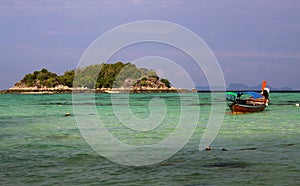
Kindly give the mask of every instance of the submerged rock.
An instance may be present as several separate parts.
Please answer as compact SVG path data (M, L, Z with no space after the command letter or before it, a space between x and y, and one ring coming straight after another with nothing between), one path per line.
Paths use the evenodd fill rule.
M250 165L244 162L237 162L234 161L230 162L219 162L211 163L204 166L209 167L217 167L232 168L244 168L250 166Z

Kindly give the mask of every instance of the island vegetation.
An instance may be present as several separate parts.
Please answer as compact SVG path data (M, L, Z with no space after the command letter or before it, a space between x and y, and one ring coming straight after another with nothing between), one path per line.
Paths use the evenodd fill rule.
M119 90L123 89L139 91L142 90L162 90L173 91L175 90L168 79L160 78L155 71L144 68L138 68L135 64L129 63L118 62L113 64L109 64L105 63L101 64L96 64L84 67L74 70L68 70L61 75L51 72L44 68L39 71L35 71L26 75L10 89L9 94L13 91L22 91L20 92L29 91L33 92L48 91L60 91L69 92L75 89L93 89L102 92L108 92L112 90Z

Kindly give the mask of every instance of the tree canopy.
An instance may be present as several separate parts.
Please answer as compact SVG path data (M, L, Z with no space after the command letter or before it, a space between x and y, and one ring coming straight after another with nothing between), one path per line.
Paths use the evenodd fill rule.
M24 77L19 83L25 86L30 87L34 86L41 87L46 87L50 88L58 85L62 85L70 87L77 87L100 88L113 88L137 86L152 86L148 83L151 81L159 81L160 85L165 85L166 87L170 87L170 82L166 79L160 79L157 74L154 70L150 70L143 68L137 68L135 64L118 62L113 64L107 64L105 63L92 65L75 70L69 70L63 73L65 74L59 76L55 73L51 72L44 68L39 71L34 71L33 73L27 74ZM74 81L75 75L76 71L76 77L75 81ZM73 85L73 82L77 83Z
M61 83L59 81L59 76L55 73L50 72L46 69L44 68L40 71L35 71L31 74L26 74L24 78L21 81L21 83L23 83L27 86L40 86L53 87Z

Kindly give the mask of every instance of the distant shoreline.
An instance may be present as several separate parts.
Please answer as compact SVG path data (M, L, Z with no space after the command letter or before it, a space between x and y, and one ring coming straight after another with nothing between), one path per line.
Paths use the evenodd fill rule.
M95 89L81 88L70 88L64 89L44 88L18 88L20 89L13 88L6 90L4 90L0 91L1 94L61 94L82 93L101 93L105 94L124 93L183 93L196 92L196 90L178 89L172 87L170 88L148 88L143 87L141 88L126 88L128 89L122 88L99 88Z
M79 88L71 89L73 88L65 89L38 89L34 88L36 89L14 89L2 90L1 89L0 94L38 94L36 95L43 94L62 94L83 93L96 93L101 94L101 93L105 94L124 93L192 93L190 92L206 93L217 92L215 93L230 92L237 92L252 91L259 92L259 90L224 90L226 91L220 90L194 90L170 88L159 89L149 88L133 88L129 89L119 88L109 88L95 89ZM273 93L300 93L300 90L273 90L275 91L270 91Z
M300 93L300 90L271 90L271 93ZM260 90L229 90L229 89L224 92L248 92L246 91L260 92ZM212 90L214 91L208 90L197 90L197 92L202 92L206 93L213 92L223 92L225 91L219 90Z

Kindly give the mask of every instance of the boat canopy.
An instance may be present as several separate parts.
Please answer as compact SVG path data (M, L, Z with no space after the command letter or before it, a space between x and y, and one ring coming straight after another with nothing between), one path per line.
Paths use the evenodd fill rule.
M231 92L227 92L227 95L230 95L237 96L237 93Z
M255 99L259 98L263 98L263 97L260 93L254 92L237 92L238 95L247 95L251 96Z
M235 101L237 97L237 93L231 92L227 92L226 99L226 100L234 102Z
M227 92L227 96L226 99L230 101L235 101L237 97L239 97L243 95L245 95L253 97L255 99L259 98L263 98L263 97L260 93L254 92Z

